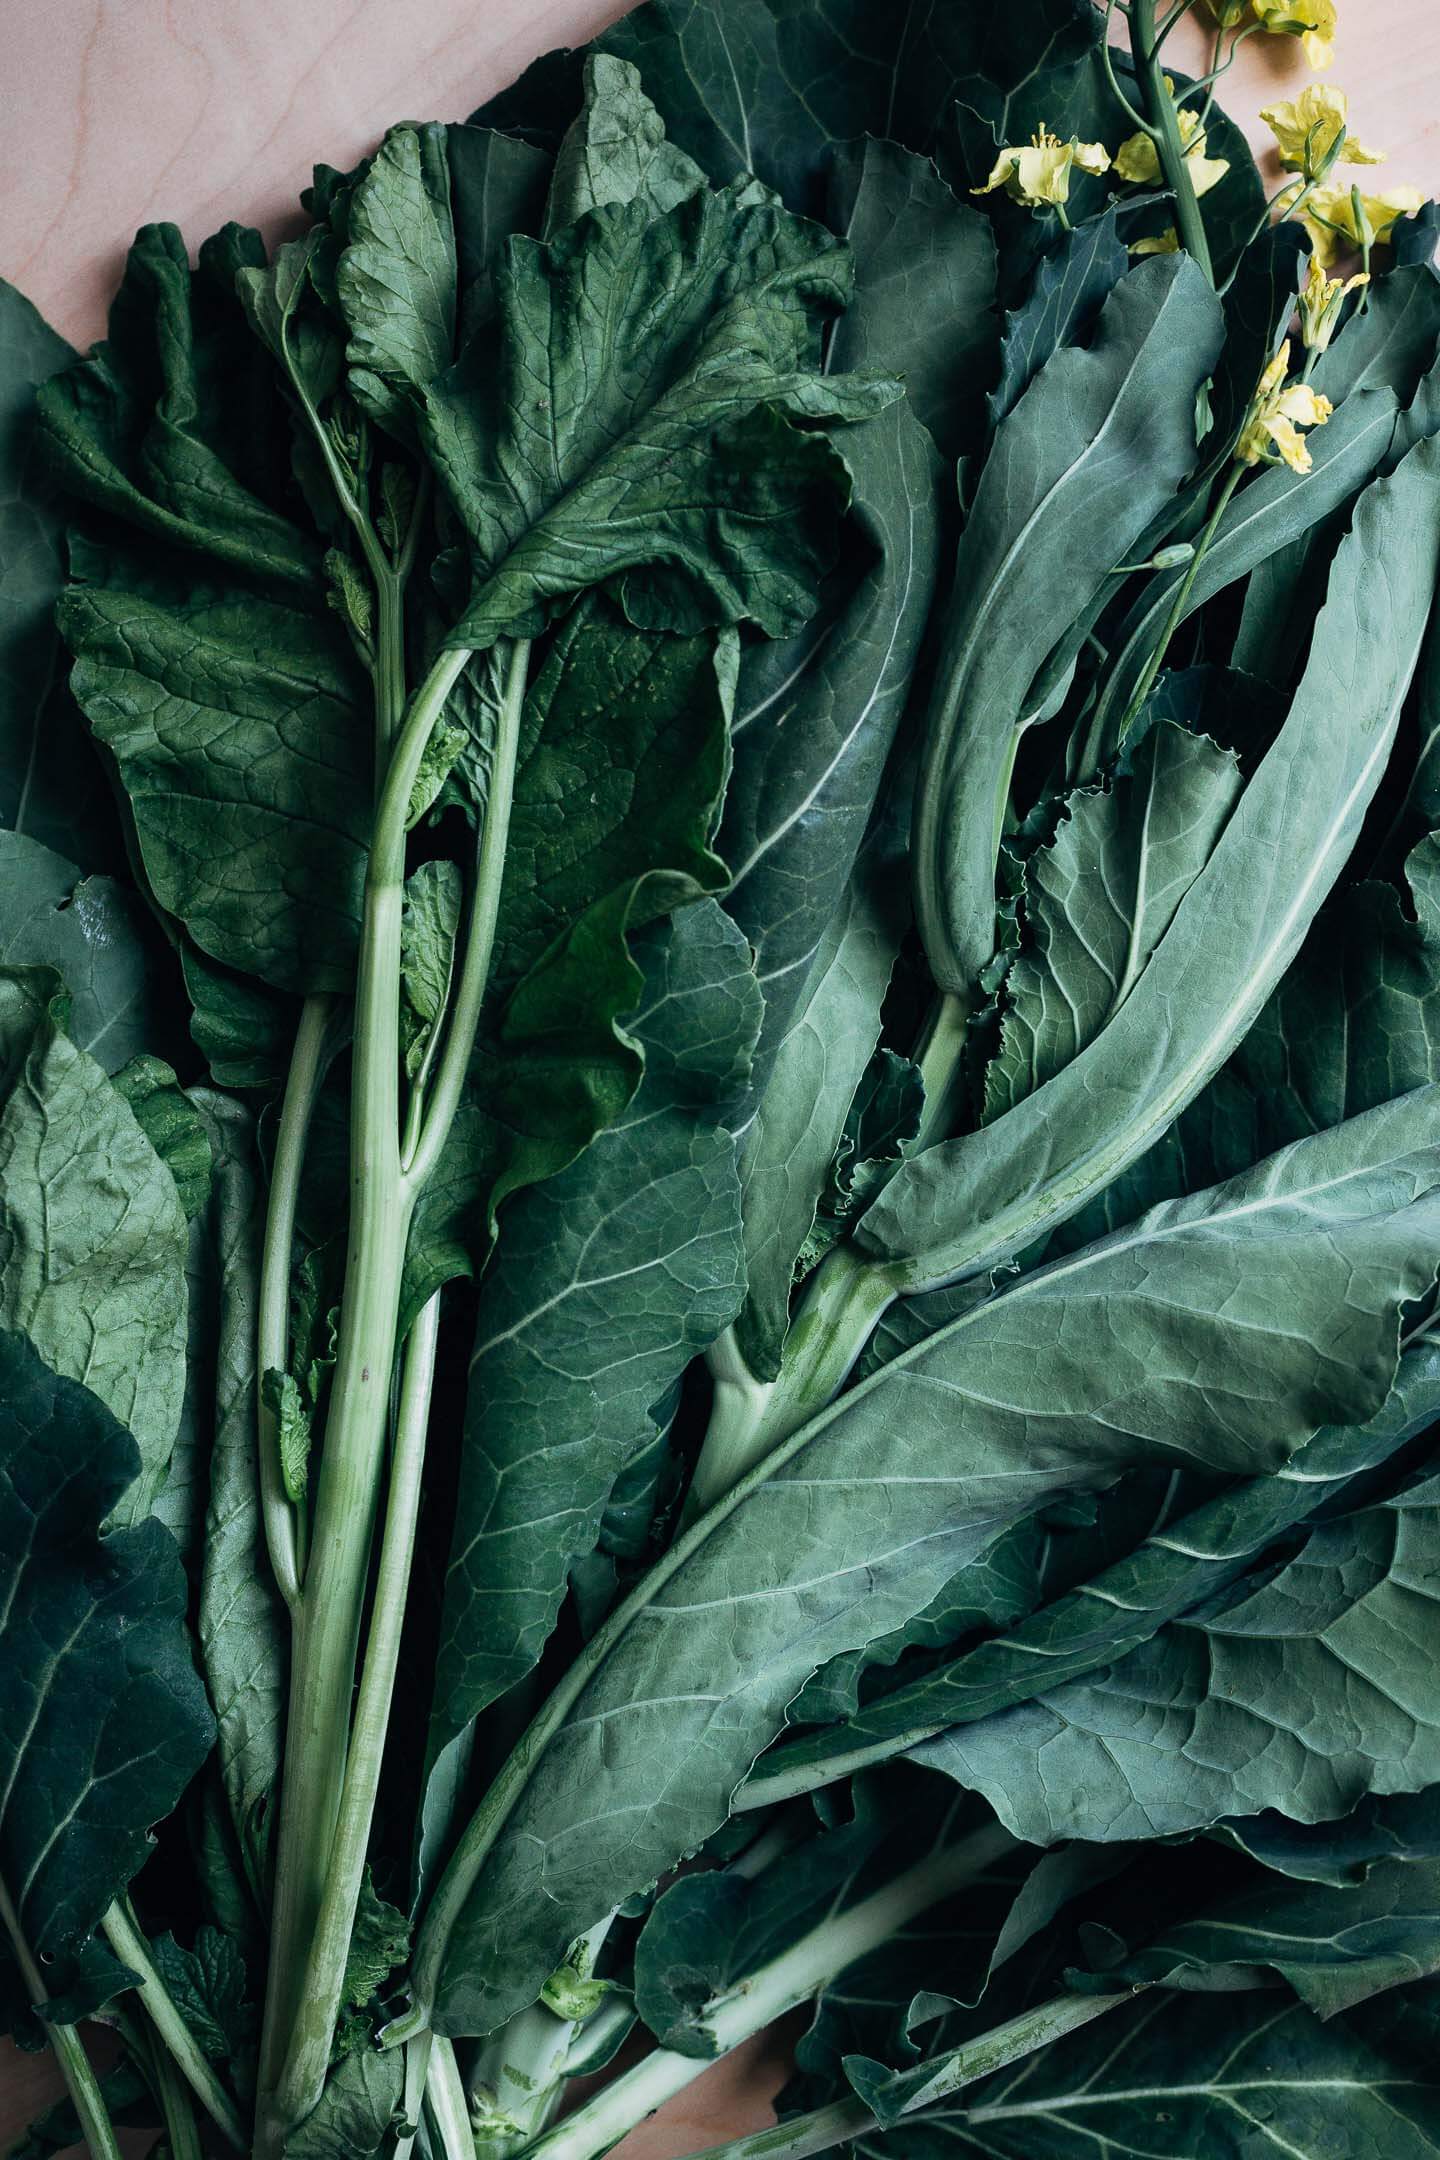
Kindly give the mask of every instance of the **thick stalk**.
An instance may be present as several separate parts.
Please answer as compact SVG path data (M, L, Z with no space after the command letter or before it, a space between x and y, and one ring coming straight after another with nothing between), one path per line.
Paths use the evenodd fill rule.
M1132 1998L1124 1993L1104 1996L1068 1995L1022 2014L957 2050L904 2112L919 2115L945 2097L1054 2042ZM809 2160L864 2132L881 2127L871 2111L858 2101L841 2101L777 2127L706 2149L688 2160ZM998 2122L1027 2113L1043 2114L1048 2104L1042 2100L1008 2107L1002 2103L968 2112L973 2123Z
M325 1072L325 1047L332 1007L330 998L312 994L302 1005L279 1121L262 1248L257 1327L257 1372L285 1371L288 1359L290 1278L300 1177L310 1122ZM290 1500L282 1480L276 1417L260 1389L258 1411L259 1483L267 1552L278 1587L292 1614L298 1606L304 1569L305 1527L303 1507Z
M729 1334L712 1350L710 1362L716 1385L711 1422L696 1465L684 1516L687 1524L699 1518L772 1450L827 1404L838 1391L896 1292L885 1266L862 1260L847 1243L836 1247L817 1270L791 1324L778 1377L772 1384L754 1378Z
M469 655L459 650L443 652L415 699L400 736L378 810L367 875L359 960L352 1076L350 1155L351 1216L338 1350L316 1493L312 1552L295 1627L265 2021L260 2057L257 2160L278 2154L287 2124L277 2104L278 2085L297 2018L307 1952L319 1918L346 1770L351 1696L384 1452L404 1253L414 1195L402 1175L399 1142L399 998L406 819L415 777L431 730Z
M485 2043L467 2085L475 2105L473 2113L475 2160L508 2160L524 2151L547 2128L560 2103L579 2022L538 2001L528 2007ZM589 1981L614 1917L609 1914L573 1947L567 1964L577 1982Z
M299 2120L318 2102L324 2081L362 1880L392 1702L420 1504L422 1475L439 1325L440 1295L437 1291L417 1316L406 1350L380 1559L343 1791L322 1904L306 1960L296 2017L277 2096L287 2121Z
M716 2057L727 2054L789 2010L806 2001L858 1959L889 1940L927 1910L955 1894L1015 1844L1008 1834L994 1823L939 1854L928 1853L918 1864L844 1913L826 1919L783 1954L706 2007L699 2020L714 2044L714 2054L700 2059L659 2047L528 2150L527 2160L594 2160L702 2073Z
M1165 176L1174 196L1177 232L1181 242L1211 284L1215 282L1209 245L1178 125L1175 103L1165 85L1159 54L1161 36L1156 27L1155 0L1132 0L1130 15L1130 42L1137 82Z
M160 2041L213 2121L233 2146L242 2150L247 2140L238 2109L227 2094L169 1994L151 1956L148 1944L135 1926L123 1901L117 1901L105 1915L100 1926L120 1962L139 1975L143 1984L139 2000Z
M70 2099L78 2117L90 2160L121 2160L121 2154L99 2082L75 2026L49 2023L46 2030ZM38 2006L46 2001L48 1992L39 1966L20 1927L19 1920L7 1888L0 1881L0 1922L9 1938L29 2002Z

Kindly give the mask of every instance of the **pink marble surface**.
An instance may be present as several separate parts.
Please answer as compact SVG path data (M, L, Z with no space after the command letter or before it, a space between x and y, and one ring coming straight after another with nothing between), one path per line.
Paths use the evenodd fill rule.
M79 346L102 334L106 304L134 229L150 219L174 219L194 243L231 217L278 236L297 224L296 198L317 159L348 168L398 118L462 117L551 45L581 41L625 9L612 0L309 0L301 7L256 0L0 0L0 272L24 289L57 328ZM1435 0L1340 0L1341 32L1332 78L1348 90L1356 132L1391 153L1380 185L1404 180L1440 192L1440 9ZM783 2075L783 2051L765 2037L714 2069L620 2149L624 2160L666 2160L770 2119L769 2102ZM1284 39L1251 38L1221 95L1260 146L1270 139L1255 115L1269 98L1292 95L1310 76L1299 47ZM0 2054L0 2147L7 2145L55 2089L48 2062ZM1189 23L1174 40L1175 63L1198 73L1204 41Z

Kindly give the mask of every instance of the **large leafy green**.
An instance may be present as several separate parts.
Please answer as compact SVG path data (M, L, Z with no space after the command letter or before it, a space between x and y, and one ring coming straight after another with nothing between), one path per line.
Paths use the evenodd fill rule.
M1272 1576L1262 1569L1163 1630L1112 1667L920 1745L918 1758L984 1791L1015 1833L1043 1843L1068 1835L1104 1839L1166 1834L1269 1808L1303 1822L1340 1814L1369 1792L1412 1791L1440 1777L1440 1737L1428 1695L1427 1615L1435 1595L1436 1490L1432 1484L1313 1529L1298 1552Z
M483 2032L531 1998L572 1937L710 1833L725 1816L732 1789L779 1726L785 1705L816 1664L906 1623L1007 1520L1061 1492L1105 1483L1130 1463L1158 1457L1239 1473L1277 1466L1319 1422L1371 1415L1391 1384L1399 1303L1421 1294L1433 1275L1440 1154L1434 1145L1435 1096L1426 1091L1291 1148L1233 1184L1153 1212L1135 1230L1032 1277L970 1313L831 1407L769 1456L678 1543L592 1648L558 1731L527 1751L505 1825L451 1938L437 2006L442 2030ZM657 1788L652 1765L663 1752L667 1777Z
M47 1960L79 1947L148 1856L150 1827L170 1812L209 1748L213 1728L184 1635L185 1583L173 1542L160 1524L146 1523L101 1537L141 1468L133 1441L89 1389L50 1370L22 1336L0 1332L0 1523L6 1585L0 1664L5 1710L0 1723L0 1863L8 1905L32 1954Z
M63 1030L64 995L51 969L6 970L0 983L0 1324L23 1333L55 1373L82 1382L129 1429L138 1449L137 1482L118 1506L117 1523L136 1522L146 1515L163 1479L178 1425L184 1384L186 1225L176 1188L128 1104L89 1055L75 1047Z
M729 1123L741 1105L759 1006L742 939L712 902L645 936L641 1002L624 1024L645 1055L644 1078L628 1110L569 1169L518 1198L505 1217L505 1263L484 1285L471 1361L466 1432L437 1667L431 1744L434 1753L533 1666L555 1622L573 1558L592 1549L615 1476L655 1435L654 1410L689 1361L732 1317L740 1294L739 1187Z
M335 282L349 331L347 387L362 407L393 431L411 434L411 401L449 365L454 355L457 300L456 248L444 125L392 129L349 198L346 214L348 245L340 257Z
M62 976L69 998L67 1032L73 1042L111 1074L153 1045L168 1021L158 994L164 959L137 898L113 879L81 876L73 864L23 833L0 832L0 905L4 926L0 938L0 962L7 966L51 966Z
M352 981L370 818L368 695L358 664L336 620L240 591L149 599L118 589L71 587L61 605L62 626L77 656L74 689L98 737L115 756L130 801L148 878L161 904L182 921L204 954L285 990L341 990Z
M1430 2160L1440 2146L1440 2091L1427 2058L1424 2024L1407 2047L1396 2027L1405 2016L1383 2004L1324 2025L1301 2005L1222 1994L1197 2000L1157 1992L1107 2012L1098 2022L904 2120L893 2133L865 2132L854 2143L866 2160L956 2160L1092 2160L1097 2150L1164 2156L1164 2160L1326 2160L1337 2151L1384 2155L1386 2160Z
M689 197L658 218L646 200L602 204L545 244L514 236L495 275L496 335L474 338L459 362L426 392L422 436L468 538L474 571L471 600L448 642L483 648L505 633L533 635L570 595L609 580L637 625L673 630L751 620L773 637L797 629L813 610L813 584L834 557L836 517L848 494L843 467L823 435L797 430L791 419L865 418L893 400L893 384L819 377L817 309L839 311L849 297L848 259L823 227L803 225L746 184Z
M1143 263L1112 289L1089 346L1056 350L998 429L959 546L917 787L912 873L927 958L941 988L968 996L995 945L994 856L1018 731L1030 717L1026 695L1048 656L1185 478L1195 462L1194 392L1219 350L1223 321L1216 297L1187 257Z
M807 1765L821 1766L826 1779L947 1727L982 1720L1113 1662L1234 1582L1272 1544L1332 1500L1337 1489L1382 1462L1440 1418L1440 1349L1416 1345L1402 1359L1395 1387L1376 1416L1361 1426L1339 1426L1310 1440L1284 1469L1233 1487L1164 1525L1136 1546L1001 1633L899 1687L875 1694L840 1727L804 1737L762 1766L760 1775L803 1782Z
M203 1284L212 1354L213 1396L204 1425L206 1478L203 1557L197 1618L203 1670L216 1716L218 1766L245 1871L260 1909L265 1907L268 1808L279 1780L287 1672L287 1620L270 1572L260 1515L255 1358L255 1332L261 1222L251 1119L232 1099L206 1092L199 1097L215 1160L213 1197L200 1228L205 1260Z
M858 1228L859 1243L897 1266L907 1288L921 1288L976 1271L1015 1252L1104 1189L1170 1124L1234 1047L1293 958L1309 924L1348 856L1385 765L1413 670L1440 546L1440 443L1424 442L1363 495L1335 566L1306 669L1284 725L1149 962L1115 1017L1070 1063L1002 1119L906 1162Z

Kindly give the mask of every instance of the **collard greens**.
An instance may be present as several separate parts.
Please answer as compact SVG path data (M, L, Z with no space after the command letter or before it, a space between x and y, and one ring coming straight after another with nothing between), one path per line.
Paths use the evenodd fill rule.
M1272 206L1213 84L1167 73L1153 0L1130 0L1125 53L1090 0L939 10L847 0L647 0L582 53L552 54L470 121L397 125L354 173L316 166L301 237L137 235L102 344L81 358L0 288L0 1689L0 1894L8 2029L57 2051L69 2093L18 2149L118 2159L115 2124L160 2127L171 2160L597 2160L718 2056L805 2006L780 2126L716 2149L727 2160L1232 2152L1420 2160L1440 2152L1440 759L1440 277L1418 192L1356 188L1345 97L1324 82L1267 111L1295 185ZM1239 34L1293 34L1320 66L1333 7L1211 4L1219 71ZM125 2051L101 2078L78 2033L99 2015Z

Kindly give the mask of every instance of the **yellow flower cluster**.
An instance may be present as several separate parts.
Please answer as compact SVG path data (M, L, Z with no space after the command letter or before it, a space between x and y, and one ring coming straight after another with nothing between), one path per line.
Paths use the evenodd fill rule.
M1310 471L1313 458L1300 428L1324 425L1333 410L1330 401L1303 382L1286 383L1290 362L1290 344L1288 339L1264 371L1236 445L1235 457L1245 465L1283 462L1299 475Z
M1369 150L1347 130L1348 98L1338 87L1316 83L1306 87L1294 101L1281 101L1261 109L1261 116L1276 138L1280 162L1285 169L1301 172L1308 179L1322 177L1332 164L1373 165L1384 161L1385 153Z
M1298 311L1303 345L1312 358L1328 349L1347 295L1369 283L1368 272L1357 273L1344 280L1328 278L1318 256L1313 254L1308 262L1306 278L1298 298Z
M1337 21L1335 0L1252 0L1253 12L1261 27L1268 32L1299 37L1309 64L1317 70L1327 68L1333 60Z
M1028 145L1003 147L985 184L971 191L980 195L1002 188L1014 200L1029 207L1063 205L1068 199L1072 167L1097 176L1109 170L1112 160L1103 145L1070 139L1064 142L1041 125Z

